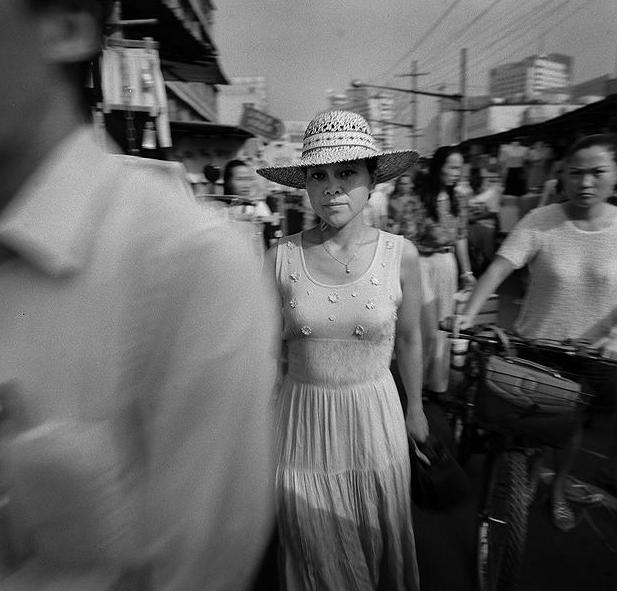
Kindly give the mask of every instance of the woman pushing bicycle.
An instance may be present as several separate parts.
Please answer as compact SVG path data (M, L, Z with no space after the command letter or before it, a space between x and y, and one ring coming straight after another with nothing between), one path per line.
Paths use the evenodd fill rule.
M516 331L526 339L576 340L589 342L602 348L606 356L617 357L617 273L617 208L607 202L617 182L617 145L613 136L598 133L580 139L569 149L564 162L563 180L567 201L534 209L516 225L475 287L462 315L454 318L454 331L463 330L473 326L476 315L490 295L513 271L527 265L530 279L520 313L515 324ZM564 495L566 479L582 437L582 425L577 430L564 450L556 455L557 464L551 499L552 522L565 532L575 527L575 515ZM604 369L586 381L585 386L601 397L615 395L617 377L614 370ZM610 461L612 475L617 483L617 434L614 434ZM546 358L536 360L547 364Z

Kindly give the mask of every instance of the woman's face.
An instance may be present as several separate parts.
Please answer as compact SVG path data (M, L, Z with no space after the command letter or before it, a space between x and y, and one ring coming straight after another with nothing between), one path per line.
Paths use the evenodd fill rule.
M563 178L564 185L569 202L576 207L585 208L590 208L605 201L613 192L617 179L617 167L613 153L605 146L591 146L575 152L565 164Z
M255 176L252 170L247 166L237 166L232 171L230 182L232 194L244 197L250 196L255 182Z
M316 214L331 226L339 228L345 225L359 214L367 203L373 183L364 160L308 167L306 173L306 189L312 206Z
M463 169L464 162L461 153L451 153L446 159L441 170L441 182L446 187L455 185L460 181Z

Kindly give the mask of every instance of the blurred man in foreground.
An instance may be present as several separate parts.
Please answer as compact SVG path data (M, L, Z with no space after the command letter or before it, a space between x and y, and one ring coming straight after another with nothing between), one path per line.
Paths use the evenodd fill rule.
M81 90L83 64L98 52L104 9L102 0L3 0L0 4L0 400L3 418L0 424L0 484L3 497L0 590L127 591L242 589L249 585L272 526L269 398L274 381L277 327L273 308L275 300L259 276L259 265L229 223L207 216L192 200L177 165L106 154L98 148L82 113Z

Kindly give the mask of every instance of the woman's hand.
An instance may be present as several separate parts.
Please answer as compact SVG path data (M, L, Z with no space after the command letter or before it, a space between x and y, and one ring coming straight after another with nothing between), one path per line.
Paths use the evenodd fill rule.
M476 284L476 279L471 271L468 271L461 274L460 277L462 288L465 290L473 290Z
M428 422L422 408L410 410L406 420L408 434L417 442L423 442L427 439L429 432Z
M445 318L441 323L441 327L445 330L452 332L453 338L458 338L460 331L471 329L475 324L475 316L463 314L461 315L456 315Z

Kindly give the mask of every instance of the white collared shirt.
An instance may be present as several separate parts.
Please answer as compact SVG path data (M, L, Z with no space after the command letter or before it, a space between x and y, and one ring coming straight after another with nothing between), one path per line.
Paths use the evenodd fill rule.
M104 590L127 568L148 567L152 572L152 590L243 589L263 551L273 515L270 401L275 375L279 330L274 296L259 274L260 265L234 225L194 202L181 165L107 154L98 149L90 129L80 129L64 141L0 215L0 243L17 255L0 262L0 403L8 395L8 414L17 433L1 457L8 460L13 544L26 540L26 550L35 553L20 569L0 582L0 590L35 589Z

